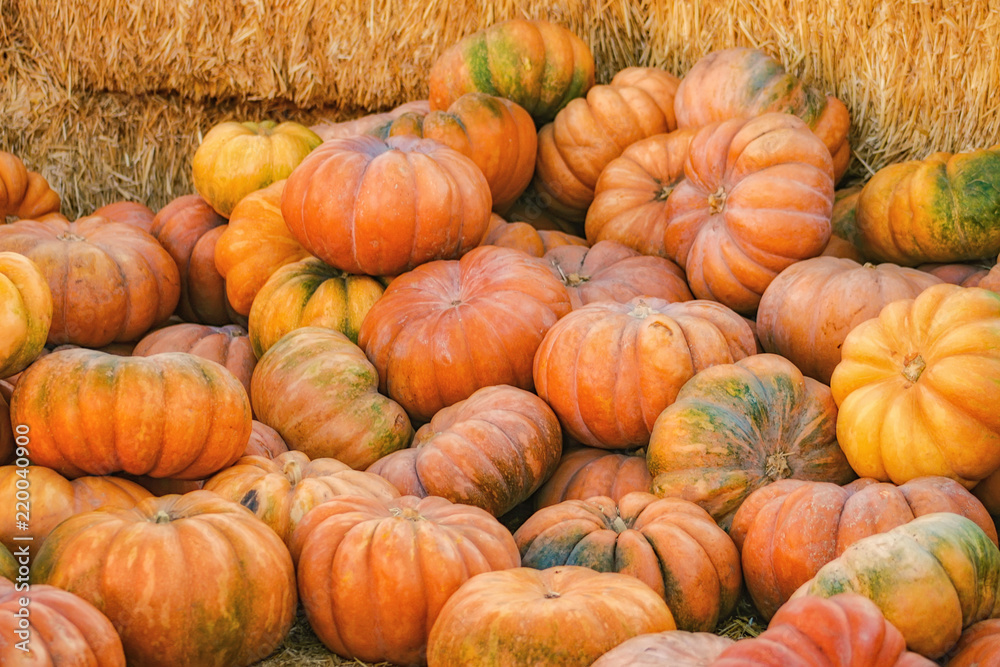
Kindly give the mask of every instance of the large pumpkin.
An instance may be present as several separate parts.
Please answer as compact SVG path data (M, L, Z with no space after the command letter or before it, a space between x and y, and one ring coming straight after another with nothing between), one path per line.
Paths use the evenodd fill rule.
M369 132L383 140L399 134L409 134L439 141L467 156L481 169L489 185L494 210L503 212L520 196L531 180L534 171L537 148L537 136L533 120L523 108L510 100L480 92L470 92L458 98L445 110L432 111L426 114L411 112L389 121Z
M286 181L284 179L248 195L235 206L224 230L216 241L215 250L215 264L219 273L225 280L227 300L239 315L248 316L255 296L275 270L284 265L309 257L308 253L288 230L281 213L280 202Z
M584 446L569 450L565 450L553 474L534 495L535 507L542 508L568 500L584 500L596 496L607 496L617 502L628 493L639 491L649 491L652 479L646 464L644 449L620 452Z
M281 202L281 211L290 232L311 254L348 273L382 276L399 274L431 260L456 258L478 245L486 233L492 202L488 184L481 170L469 158L437 141L399 135L384 141L368 136L327 141L309 155L287 180Z
M745 581L756 608L766 618L770 618L798 587L813 577L822 566L840 555L851 545L863 538L892 529L922 515L937 512L953 512L974 520L996 544L997 532L992 519L981 503L956 481L940 477L916 478L898 487L868 478L858 479L844 486L821 481L781 480L751 493L736 513L729 533L741 552Z
M555 415L545 402L530 392L506 385L480 388L468 398L438 411L429 422L417 430L410 448L393 453L375 462L367 469L386 478L407 495L444 497L452 501L480 507L498 517L528 498L554 472L562 451L562 433Z
M582 444L609 449L631 449L647 445L656 417L674 400L682 385L700 370L719 363L730 363L754 353L756 349L750 326L734 312L718 303L703 301L669 303L661 299L639 297L628 303L596 302L577 309L557 322L544 338L534 358L534 382L537 393L552 406L565 430Z
M82 597L104 613L119 632L129 664L157 667L197 666L214 667L245 667L268 656L282 641L294 621L297 600L294 569L288 550L275 533L243 507L204 490L146 500L129 510L85 512L63 522L53 531L35 557L31 571L32 583L56 586Z
M915 298L896 301L885 306L876 318L861 323L845 338L841 360L831 379L832 394L840 409L837 420L837 439L858 475L900 484L919 476L936 475L951 477L969 488L1000 468L1000 387L995 379L1000 376L1000 294L983 289L941 284L929 287Z
M32 365L19 380L11 399L11 420L29 430L31 462L51 468L66 476L105 475L119 470L133 474L198 480L234 463L245 449L251 430L250 403L241 382L220 364L185 353L165 353L149 357L122 357L76 347L47 355Z
M304 519L292 537L292 552L296 559L300 596L312 629L329 649L341 656L375 662L384 660L399 664L422 664L429 633L444 604L470 576L519 566L519 556L511 534L496 519L483 510L436 497L421 499L411 496L388 500L344 495L315 507Z
M414 420L427 421L440 409L464 399L483 386L506 384L530 390L532 386L532 359L547 330L571 309L568 291L541 260L512 249L485 245L473 250L459 260L432 262L394 279L362 323L358 342L378 371L380 390L401 404Z
M677 92L675 107L679 128L697 127L734 118L759 116L768 112L788 112L802 118L825 145L833 159L835 180L840 180L850 163L851 153L848 137L850 118L847 108L840 100L806 84L785 69L781 63L761 50L738 47L711 52L701 58L686 73Z
M846 592L858 593L872 600L881 609L887 620L901 631L909 649L931 658L938 658L956 644L965 628L979 621L1000 616L1000 550L974 521L949 511L924 515L889 531L862 539L820 569L815 576L794 593L793 599L808 595L827 597Z
M381 297L385 288L383 282L367 275L352 275L334 268L315 258L308 258L279 267L260 289L254 299L249 316L249 340L258 359L285 334L302 327L320 327L340 331L356 344L362 322L370 309Z
M554 121L539 130L534 185L540 195L551 198L550 206L555 214L567 220L583 223L588 209L594 199L596 183L603 169L629 145L647 137L676 130L673 106L679 80L668 72L653 68L628 68L618 73L609 84L593 86L584 98L573 100L556 116Z
M406 413L396 402L378 393L378 373L359 348L340 332L317 327L307 327L293 330L274 345L262 356L254 370L251 385L254 412L259 420L275 429L292 449L303 451L309 458L334 458L356 469L363 469L378 459L409 444L413 431Z
M674 188L667 200L672 213L664 229L664 252L685 270L691 290L697 298L716 300L745 315L754 312L765 289L779 272L796 262L821 254L831 235L830 220L834 196L833 169L829 151L802 120L787 113L769 113L749 119L738 118L703 126L692 138L684 168L685 176Z
M791 361L806 375L827 384L841 358L841 347L849 332L861 322L877 316L882 307L895 300L913 298L925 289L942 281L928 273L891 264L859 264L853 260L826 256L808 259L794 264L782 271L764 291L756 316L757 332L764 350L784 356Z
M277 122L266 120L259 122L245 122L225 121L214 126L204 137L192 158L192 179L197 192L223 217L228 218L236 204L246 196L288 176L322 140L312 130L296 122Z
M482 667L543 667L550 664L565 667L588 667L600 656L624 641L638 635L676 629L669 609L662 599L646 585L632 577L616 573L603 573L579 566L565 566L541 570L517 568L474 576L449 598L432 629L427 649L427 667L452 667L456 665L476 665Z
M246 507L270 527L287 543L295 529L310 510L320 504L339 496L366 496L388 501L399 496L397 489L383 478L371 473L355 470L335 459L322 458L312 460L300 451L289 451L271 459L263 456L245 456L227 469L221 471L206 481L203 488Z
M58 213L61 207L60 195L53 191L45 178L36 172L29 171L19 157L11 153L0 151L0 224L5 223L8 216L23 219L33 219L51 213Z
M656 418L647 451L647 462L653 478L652 490L656 495L680 497L698 503L727 529L743 500L754 490L781 479L789 478L847 483L856 476L836 441L837 410L828 387L803 375L791 362L775 354L756 354L731 364L722 364L702 370L682 387L675 401Z
M5 378L21 372L42 353L53 320L53 301L46 277L32 260L15 252L0 252L0 376ZM4 456L0 454L0 462Z
M13 251L31 259L45 277L52 295L53 315L47 341L51 344L71 343L89 347L99 347L115 341L123 342L136 340L155 325L168 319L178 303L180 288L178 269L170 255L152 236L127 223L108 221L100 217L89 217L72 223L53 219L45 221L22 220L0 227L0 251Z
M595 186L595 197L586 214L585 231L587 239L593 244L603 240L615 240L646 255L666 256L664 245L664 231L672 215L669 197L675 187L684 177L684 167L695 130L688 128L646 138L632 144L602 170Z
M594 83L594 59L585 42L566 28L547 21L537 20L513 19L497 23L467 36L441 54L432 67L429 79L431 109L446 110L465 93L479 91L509 99L527 110L538 124L550 121L571 99L584 95Z
M514 534L523 566L539 569L568 565L578 565L604 572L618 572L639 578L665 599L679 630L711 631L734 610L742 588L740 555L733 542L707 512L690 502L674 498L660 499L646 492L633 492L617 501L601 495L584 500L570 500L538 510Z

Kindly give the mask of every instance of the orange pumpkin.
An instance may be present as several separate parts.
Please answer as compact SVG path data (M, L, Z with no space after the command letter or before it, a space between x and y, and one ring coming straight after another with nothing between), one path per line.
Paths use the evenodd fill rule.
M534 495L535 505L539 509L568 500L584 500L596 496L607 496L618 502L625 494L637 491L649 491L652 479L646 464L645 451L641 449L633 452L611 452L604 449L581 446L564 452L553 474Z
M255 419L252 423L251 435L243 456L261 456L272 459L285 452L289 451L287 445L275 429Z
M1000 619L993 618L981 621L965 629L958 643L948 654L947 667L987 667L995 663L1000 655Z
M21 219L33 219L51 213L58 213L62 204L59 195L53 191L45 178L36 172L28 171L22 160L14 154L0 151L0 224L4 223L9 215Z
M53 320L53 302L51 292L45 276L33 261L20 253L0 251L0 352L0 377L6 378L21 372L42 353Z
M663 667L667 665L674 667L707 667L724 650L734 643L733 639L706 632L688 632L675 630L639 635L620 644L600 657L591 667Z
M334 139L365 135L377 127L408 113L414 113L425 115L430 112L430 105L428 100L414 100L400 105L386 112L366 114L350 120L337 122L321 121L310 127L323 141L329 141Z
M97 217L113 222L122 222L133 225L143 231L151 234L156 214L147 206L139 202L123 201L118 201L103 206L94 211L88 218Z
M486 235L480 245L493 245L517 249L535 257L542 257L549 250L567 245L589 246L586 239L570 234L556 230L539 230L528 223L519 221L507 222L498 215L493 214Z

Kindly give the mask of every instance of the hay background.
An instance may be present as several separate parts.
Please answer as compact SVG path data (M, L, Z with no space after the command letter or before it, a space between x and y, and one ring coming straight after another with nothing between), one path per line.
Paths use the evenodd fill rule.
M45 176L65 200L64 210L71 218L113 201L132 199L158 209L175 196L191 192L190 160L203 132L222 120L289 119L311 124L321 119L345 119L426 96L426 72L439 53L461 36L494 22L517 16L549 19L575 30L594 50L599 81L607 81L618 69L635 64L660 66L682 76L698 58L712 50L737 45L759 47L779 58L793 72L845 101L851 112L854 160L845 183L858 183L883 165L940 150L959 151L1000 143L1000 73L993 53L1000 38L1000 7L988 0L954 3L949 0L844 0L809 3L798 0L573 0L558 4L536 0L218 0L199 3L152 0L0 0L0 67L6 83L0 89L0 149L12 151Z

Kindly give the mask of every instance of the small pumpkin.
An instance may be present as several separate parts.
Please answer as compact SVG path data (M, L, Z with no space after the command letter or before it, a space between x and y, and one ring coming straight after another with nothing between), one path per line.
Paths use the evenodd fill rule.
M584 500L596 496L607 496L617 502L628 493L639 491L649 491L652 479L647 468L644 449L615 452L593 447L579 446L564 452L553 474L534 495L535 506L540 509L567 500Z
M3 251L0 255L0 377L6 378L19 373L29 366L42 352L51 327L53 316L53 300L46 277L31 259L15 252Z
M19 157L11 153L0 151L0 224L6 222L6 218L10 216L20 219L34 219L50 213L58 213L61 207L60 195L53 191L45 178L36 172L29 171Z

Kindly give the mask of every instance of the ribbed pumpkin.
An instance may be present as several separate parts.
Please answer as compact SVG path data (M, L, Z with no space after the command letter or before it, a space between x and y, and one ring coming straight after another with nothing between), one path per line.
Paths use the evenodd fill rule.
M215 212L205 199L198 195L185 195L172 200L156 214L150 232L170 254L180 271L181 291L176 313L185 321L213 325L223 325L232 321L226 296L225 282L215 266L215 246L219 237L225 231L216 229L226 224L226 219Z
M806 375L827 384L841 358L841 347L849 332L861 322L876 317L883 307L892 301L914 298L925 289L942 281L927 273L891 264L858 264L855 260L830 257L815 257L794 264L782 271L765 289L756 315L757 331L764 350L784 356L791 361Z
M538 154L535 171L534 185L539 194L551 197L551 207L555 214L567 220L584 223L588 208L594 199L597 181L603 169L630 145L642 139L677 129L673 106L679 80L668 72L653 68L628 68L618 73L609 84L593 86L584 98L573 100L556 116L553 122L542 127L538 135Z
M176 308L180 291L178 270L170 256L152 236L127 223L109 222L99 217L89 217L72 223L55 220L42 221L22 220L0 227L0 251L12 251L26 256L36 264L48 283L53 303L53 315L47 341L51 344L71 343L91 347L99 347L115 341L131 341L137 339L154 325L166 320Z
M595 186L595 197L586 214L585 231L587 239L593 244L603 240L614 240L648 255L666 256L664 245L664 232L673 212L669 203L669 196L675 187L684 177L684 167L695 130L690 128L652 136L633 143L602 170Z
M320 327L340 331L356 344L362 322L370 309L381 297L385 288L384 282L366 275L353 275L334 268L315 258L311 257L279 267L261 288L254 299L249 318L249 340L258 359L285 334L302 327Z
M486 235L480 245L493 245L517 249L535 257L542 257L549 250L567 245L589 246L586 239L570 234L556 230L538 230L527 222L517 221L508 222L495 213L491 219Z
M294 237L288 229L281 214L280 203L286 180L282 179L265 188L248 195L235 206L226 227L215 243L215 266L225 281L227 298L233 309L240 315L248 316L255 296L275 270L286 264L307 258L309 254Z
M31 571L32 583L56 586L82 597L106 614L119 632L129 664L159 667L194 665L209 667L245 667L268 656L279 645L292 625L296 608L295 574L289 552L276 534L244 508L205 490L146 500L129 510L93 511L71 517L54 530L36 556Z
M125 667L126 660L121 641L112 623L90 603L72 594L52 586L38 585L20 590L13 584L0 578L0 663L14 667L55 667L75 665L92 665L96 667Z
M254 411L258 419L278 432L290 448L304 452L310 458L334 458L356 469L363 469L378 459L409 444L413 431L406 413L396 402L378 393L378 373L359 348L340 332L317 327L307 327L293 330L270 348L258 362L253 374L251 385Z
M975 497L955 481L940 477L922 477L897 487L868 478L856 480L844 486L819 481L781 480L751 493L735 515L730 533L741 553L745 581L756 608L767 620L804 583L813 577L822 566L840 555L851 545L863 538L890 530L922 515L937 512L952 512L973 519L996 544L997 531L987 511Z
M481 170L468 157L436 141L408 136L394 136L385 141L369 136L327 141L309 155L288 179L281 200L281 211L290 232L311 254L348 273L377 276L396 275L431 260L457 258L480 243L488 226L492 202L488 184Z
M580 446L564 452L553 474L534 495L535 507L542 508L568 500L584 500L596 496L607 496L617 502L628 493L639 491L649 491L652 479L646 464L644 449L634 451L616 452L598 448Z
M679 629L689 631L710 631L734 610L742 588L740 555L733 542L705 510L687 501L674 498L659 499L650 493L634 491L617 502L605 496L592 497L585 500L569 500L538 510L514 533L523 566L541 569L558 566L579 565L603 572L617 572L630 575L647 584L665 600Z
M68 477L103 475L118 471L139 475L185 479L202 479L235 462L245 449L251 429L251 408L246 392L236 377L219 364L185 353L165 353L149 357L120 357L91 350L76 348L52 353L35 362L21 377L11 398L11 419L30 429L30 459L34 464L49 467Z
M735 642L730 638L706 632L689 632L676 630L640 635L632 638L620 644L600 657L591 667L663 667L667 665L671 667L706 667L724 650Z
M295 529L310 510L324 502L339 496L366 496L388 501L399 496L397 489L382 477L371 473L355 470L335 459L327 458L310 459L301 451L289 451L271 459L263 456L245 456L229 468L221 471L206 481L203 488L246 507L270 527L287 543Z
M300 123L265 120L260 122L224 121L211 128L196 150L192 160L192 180L197 191L221 216L228 218L236 204L246 196L288 176L312 150L322 143L319 136Z
M835 434L837 410L828 387L803 375L790 361L773 354L755 354L731 364L721 364L703 370L682 386L675 401L656 418L647 451L647 462L653 478L652 490L656 495L678 497L698 503L727 530L739 506L751 492L772 482L789 478L845 484L856 477L838 445Z
M537 136L533 119L521 106L507 99L480 92L470 92L458 98L445 110L431 111L425 114L410 112L373 129L369 133L384 140L391 136L407 134L434 140L449 146L470 158L482 171L489 185L494 211L503 212L520 196L532 178L537 150Z
M802 120L790 114L770 113L749 119L740 118L707 125L698 130L689 147L684 179L677 183L667 199L672 214L664 229L664 252L685 270L690 287L697 298L716 300L745 315L754 312L765 289L778 273L796 262L821 254L831 235L830 220L834 195L832 163L827 149Z
M285 452L289 451L287 445L275 429L254 419L251 433L244 456L261 456L272 459Z
M701 370L717 363L731 363L756 352L752 331L741 317L721 304L707 301L668 302L641 296L628 303L597 302L578 308L555 324L545 336L534 358L534 381L537 394L552 406L566 432L583 444L608 449L631 449L647 445L656 417L673 401L684 383Z
M374 462L367 470L387 478L404 494L419 496L440 496L452 501L480 507L496 516L501 516L529 497L554 472L562 452L562 434L556 417L546 403L530 392L506 385L480 388L468 398L438 411L429 422L417 430L410 448L393 453Z
M374 662L385 660L400 664L422 664L429 633L444 604L465 581L477 574L517 567L520 560L512 536L495 518L479 508L453 503L438 497L420 499L410 495L390 500L344 496L319 505L307 515L293 535L291 548L296 561L300 596L312 629L328 648L339 655Z
M966 629L962 634L958 644L948 653L947 667L986 667L995 663L1000 655L1000 619L987 619L974 624Z
M847 170L851 156L848 138L850 119L847 108L840 100L806 84L785 69L781 63L761 50L738 47L714 51L704 56L688 70L677 92L675 108L679 128L698 127L725 120L758 116L770 112L788 112L800 117L823 142L833 159L835 180L839 180Z
M122 200L107 204L95 210L88 218L98 217L111 222L123 222L134 226L151 235L156 214L147 206L140 202L126 201Z
M53 300L46 277L32 260L19 253L3 251L0 255L0 376L5 378L21 372L42 353L53 320ZM0 462L4 456L0 454Z
M865 185L858 198L856 218L859 246L865 255L875 260L914 266L924 263L963 261L995 256L1000 250L1000 225L996 221L996 212L1000 207L1000 145L965 153L934 153L924 159L893 163L879 170Z
M53 191L45 178L36 172L29 171L19 157L9 152L0 151L0 224L5 223L7 217L12 216L19 219L34 219L49 213L57 213L60 209L61 203L59 195Z
M482 245L458 260L431 262L394 279L362 323L358 342L378 371L380 391L399 402L414 420L427 421L440 409L464 399L483 386L506 384L530 390L533 386L531 369L533 357L547 330L571 309L567 290L542 261L510 248Z
M566 667L588 667L600 656L624 641L638 635L676 629L669 608L648 586L632 577L616 573L601 573L578 565L545 569L516 568L479 575L470 579L446 603L431 631L427 649L428 667L449 667L474 664L483 667L541 667L547 665Z
M584 95L594 83L594 59L586 43L575 34L563 27L544 20L513 19L493 24L464 38L443 52L432 66L429 78L430 109L447 109L465 93L480 91L506 98L525 108L538 124L548 122L572 99Z
M250 383L256 359L246 330L237 325L227 325L219 327L190 323L180 323L155 330L140 340L133 351L133 356L147 356L167 352L185 352L217 363L228 369L241 383L249 396L251 387Z
M909 649L930 658L938 658L956 644L964 629L979 621L1000 615L1000 550L974 521L948 511L924 515L894 529L858 541L822 568L793 595L793 600L808 595L827 597L846 592L857 593L869 598L881 609L887 620L901 632Z
M129 509L152 494L134 482L111 476L85 476L69 481L56 471L40 466L17 467L10 465L0 467L0 502L11 510L0 517L0 543L15 551L20 543L17 538L31 537L31 552L35 553L52 529L70 516L102 507ZM28 491L30 496L26 514L29 518L26 529L19 528L16 519L24 519L14 511L25 508L18 506L17 491ZM18 489L18 480L27 480L28 489Z
M929 287L915 298L892 302L883 308L877 317L863 322L849 333L841 350L842 358L831 379L831 390L840 410L837 419L837 439L858 475L901 484L918 476L935 475L951 477L969 488L1000 468L1000 387L995 379L1000 376L1000 294L983 289L941 284Z
M655 298L670 302L688 301L694 298L688 288L683 271L675 264L666 258L644 255L615 240L598 241L590 248L577 245L567 245L554 248L546 253L543 258L548 262L554 274L566 285L571 304L574 309L596 301L613 301L625 303L642 296Z

